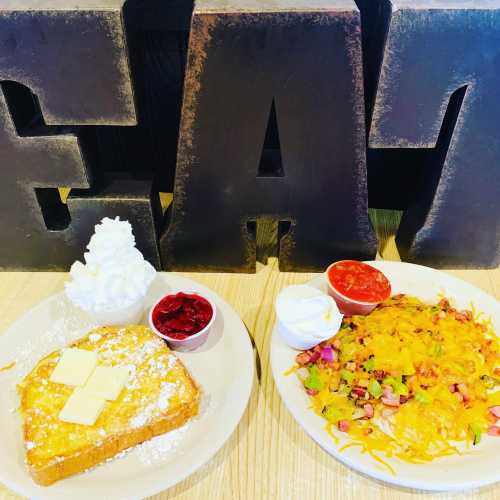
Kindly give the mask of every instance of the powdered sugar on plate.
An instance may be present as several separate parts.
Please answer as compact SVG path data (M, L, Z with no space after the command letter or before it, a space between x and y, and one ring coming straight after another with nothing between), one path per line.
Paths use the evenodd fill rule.
M36 337L31 336L21 343L17 356L17 363L15 372L22 378L31 370L42 357L56 350L64 347L69 343L83 336L98 325L91 320L91 318L72 305L63 294L54 298L50 307L53 309L53 315L55 319L51 322L51 326L47 330L41 331Z
M155 465L160 464L166 460L169 456L175 450L190 427L190 422L187 422L184 426L162 435L156 437L143 443L134 449L135 454L141 463L145 465Z

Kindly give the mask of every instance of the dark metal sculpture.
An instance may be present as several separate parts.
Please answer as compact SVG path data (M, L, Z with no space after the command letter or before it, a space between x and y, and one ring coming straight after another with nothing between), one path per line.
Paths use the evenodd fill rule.
M36 9L31 1L3 2L0 8L0 102L0 167L2 186L0 201L0 232L3 242L0 246L0 269L66 269L76 258L80 258L90 232L87 227L98 222L98 217L120 215L130 218L133 224L136 213L139 233L143 233L141 249L145 248L153 264L159 266L153 217L145 221L148 200L150 212L155 204L143 188L134 187L130 193L122 190L120 194L128 209L115 209L109 199L100 194L92 198L81 193L71 196L68 209L61 199L57 187L90 188L90 171L87 163L93 163L95 146L92 140L92 125L134 125L136 121L121 15L122 0L82 0L73 9L60 0L36 2ZM60 125L87 125L81 128L61 128ZM103 191L99 186L90 195Z
M162 260L168 269L192 269L254 272L255 266L254 221L264 215L282 221L279 254L281 270L321 270L331 261L341 258L370 258L375 255L377 244L367 213L365 134L360 21L359 11L352 0L280 1L232 1L200 0L196 4L192 22L173 206L169 214L169 226L161 241ZM267 126L275 120L277 125L275 137L265 137L273 127Z
M399 249L406 260L442 267L496 267L500 262L500 0L459 1L453 0L394 0L392 13L370 135L370 146L377 148L434 148L434 153L420 166L419 179L409 206L404 215L397 238Z

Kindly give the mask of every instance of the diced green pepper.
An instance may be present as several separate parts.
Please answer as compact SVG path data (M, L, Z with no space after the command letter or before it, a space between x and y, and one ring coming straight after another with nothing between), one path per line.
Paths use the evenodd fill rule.
M319 375L318 367L316 365L312 365L309 370L309 377L305 380L304 385L305 387L309 389L318 390L318 391L323 389L323 382L320 380Z
M416 400L421 403L426 404L427 404L431 403L431 398L427 392L423 391L417 391L415 394L415 400Z
M354 373L348 370L344 369L340 370L341 378L347 382L349 384L351 384L353 381L355 377Z
M389 376L384 378L382 383L385 385L390 385L396 395L401 395L406 396L409 394L409 390L407 386L402 382L402 376L395 377Z
M375 364L375 359L372 357L371 357L361 365L365 368L365 369L367 372L371 372L374 370Z
M377 380L371 380L369 383L368 387L368 391L375 399L379 399L382 396L383 392L381 386Z

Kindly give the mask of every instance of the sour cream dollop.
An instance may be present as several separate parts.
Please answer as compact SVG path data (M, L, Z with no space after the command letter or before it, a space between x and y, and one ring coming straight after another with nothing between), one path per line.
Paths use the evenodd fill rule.
M70 272L72 280L65 285L66 293L72 302L88 312L96 312L111 311L128 307L143 299L156 275L154 267L144 259L143 255L136 247L131 224L127 221L121 221L119 217L112 219L105 217L100 224L95 225L95 231L87 247L88 251L84 255L85 264L77 260L72 266Z
M340 328L343 316L339 311L333 298L311 286L305 285L292 285L281 291L276 300L276 312L278 320L278 330L284 341L293 348L302 350L310 348L335 335Z

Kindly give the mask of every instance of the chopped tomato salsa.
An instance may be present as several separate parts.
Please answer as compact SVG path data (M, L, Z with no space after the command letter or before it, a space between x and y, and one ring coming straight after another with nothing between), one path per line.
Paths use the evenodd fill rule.
M387 299L390 295L391 291L391 287L390 283L383 273L377 269L369 265L362 262L351 260L341 261L330 267L328 271L328 278L332 286L342 295L355 301L372 303L381 302Z
M173 295L168 295L159 302L154 309L152 315L153 324L159 332L173 339L182 340L199 332L205 328L210 321L213 315L212 307L206 299L196 294L188 294L180 292Z

